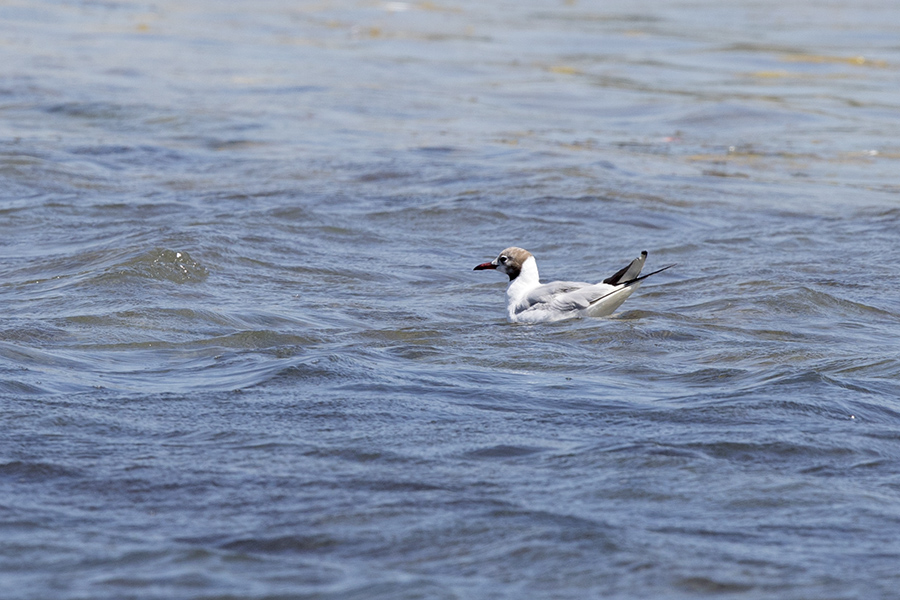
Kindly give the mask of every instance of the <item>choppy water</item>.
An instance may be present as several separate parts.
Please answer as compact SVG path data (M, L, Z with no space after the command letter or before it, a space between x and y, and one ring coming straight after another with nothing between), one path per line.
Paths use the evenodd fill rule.
M19 598L892 598L900 585L900 243L900 5L889 1L723 2L177 2L6 2L0 13L0 597ZM647 248L649 269L679 263L643 286L613 318L528 326L506 324L502 277L470 269L511 244L533 250L545 278L601 279Z

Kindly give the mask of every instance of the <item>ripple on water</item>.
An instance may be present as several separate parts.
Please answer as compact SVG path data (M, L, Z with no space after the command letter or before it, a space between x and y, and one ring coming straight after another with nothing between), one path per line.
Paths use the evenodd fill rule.
M98 283L109 285L119 285L132 278L143 278L180 284L205 281L209 274L208 270L186 252L168 249L154 249L107 268L99 276Z
M0 128L0 381L2 522L0 595L43 597L545 598L746 596L893 597L898 586L900 311L898 281L896 3L653 2L611 3L268 2L249 5L162 0L150 11L137 3L18 3L0 19L0 57L4 66ZM602 279L646 247L653 262L680 265L647 282L613 318L526 326L505 323L504 281L473 276L472 266L511 244L535 251L545 279Z
M61 478L77 478L83 475L78 470L64 467L58 464L17 460L0 464L0 479L5 479L21 484L40 483Z

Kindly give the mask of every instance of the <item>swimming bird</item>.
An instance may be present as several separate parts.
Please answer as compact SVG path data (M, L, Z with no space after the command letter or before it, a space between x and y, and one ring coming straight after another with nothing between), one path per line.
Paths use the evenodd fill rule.
M475 265L474 270L497 270L509 276L509 285L507 289L508 321L528 323L548 322L577 317L603 317L611 314L628 298L644 279L675 265L669 265L646 275L639 276L648 255L645 250L628 265L598 284L562 281L541 284L535 257L528 251L518 247L505 248L493 261Z

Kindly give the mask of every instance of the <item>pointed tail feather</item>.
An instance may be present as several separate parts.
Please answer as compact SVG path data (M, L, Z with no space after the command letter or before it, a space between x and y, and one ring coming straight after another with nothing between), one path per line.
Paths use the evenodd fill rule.
M677 263L673 263L647 274L622 282L622 284L626 286L631 285L647 278L651 276L666 270L675 266L677 266Z
M603 283L614 285L634 279L639 275L643 267L648 254L646 250L641 252L640 256L632 261L625 267L618 271L613 275L604 280Z
M624 289L634 285L651 276L673 267L677 264L671 264L647 274L630 279L613 285L620 285L623 286L610 292L591 301L590 300L589 307L612 295L620 292ZM611 276L608 280L604 280L604 283L610 283ZM620 272L623 273L627 272L627 268ZM645 253L642 253L642 257L645 257Z

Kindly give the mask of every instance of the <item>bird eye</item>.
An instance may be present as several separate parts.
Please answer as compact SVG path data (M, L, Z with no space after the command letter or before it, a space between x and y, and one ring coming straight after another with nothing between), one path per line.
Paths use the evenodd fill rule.
M508 259L506 256L500 256L499 258L499 262L504 263L506 263Z

